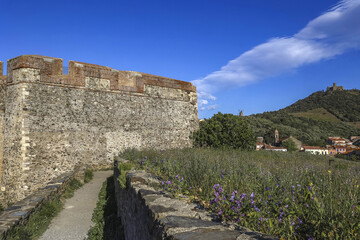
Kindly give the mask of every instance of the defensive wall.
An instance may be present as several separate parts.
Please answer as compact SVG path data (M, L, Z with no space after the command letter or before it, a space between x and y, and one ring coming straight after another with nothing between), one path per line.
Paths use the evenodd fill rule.
M111 165L115 154L128 147L164 149L190 147L192 143L189 137L191 132L198 128L197 97L195 88L191 83L132 71L120 71L107 67L78 62L70 61L68 74L63 74L63 59L33 55L24 55L7 61L7 76L2 75L2 62L0 68L0 168L1 198L13 201L22 199L61 174L73 170L76 165L89 165L94 166Z

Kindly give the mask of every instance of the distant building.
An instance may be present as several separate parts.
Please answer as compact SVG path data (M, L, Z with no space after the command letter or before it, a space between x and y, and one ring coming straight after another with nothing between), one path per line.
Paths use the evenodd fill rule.
M328 149L320 147L314 146L304 146L302 147L304 152L308 152L312 154L319 155L328 155L329 153Z
M257 142L256 145L256 150L259 150L264 148L265 144L261 142Z
M351 136L349 137L350 141L354 142L360 139L360 136Z
M355 146L360 147L360 139L358 139L354 141L353 144Z
M336 82L335 84L334 82L332 87L327 87L327 91L333 91L344 90L344 87L342 86L337 86Z
M280 138L279 140L279 144L281 145L286 142L286 141L291 140L294 142L298 149L299 150L300 150L302 146L302 142L294 137L290 136L288 137Z
M346 140L344 138L336 137L329 137L328 139L328 143L333 146L346 146Z
M328 148L328 154L332 156L336 155L337 154L348 152L349 148L348 150L345 146L334 146L330 148Z
M265 145L264 148L265 150L272 151L276 151L287 152L287 149L282 147L278 147L272 146L269 144L270 145Z

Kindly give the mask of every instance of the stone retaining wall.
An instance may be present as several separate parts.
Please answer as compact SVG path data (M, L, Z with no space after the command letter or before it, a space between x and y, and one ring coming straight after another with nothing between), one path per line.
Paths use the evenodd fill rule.
M192 239L203 240L216 240L220 239L225 240L247 240L254 239L258 240L265 239L270 240L275 238L259 233L251 231L245 228L220 222L217 216L206 211L200 206L193 203L188 203L186 198L180 199L175 199L161 189L158 177L144 171L128 171L126 178L126 188L121 188L118 179L119 175L118 164L116 161L114 169L115 192L118 210L118 216L123 224L125 239L171 239L188 240Z
M5 240L8 232L12 229L17 226L24 225L28 222L29 218L40 209L46 203L50 201L63 194L71 180L75 178L83 182L85 172L85 168L78 168L72 172L63 174L45 185L45 187L39 189L34 193L22 200L15 203L0 213L0 239Z

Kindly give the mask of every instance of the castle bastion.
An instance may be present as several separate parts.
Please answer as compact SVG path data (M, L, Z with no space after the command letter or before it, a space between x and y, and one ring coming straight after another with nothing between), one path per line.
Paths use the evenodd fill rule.
M1 197L3 201L14 201L22 199L61 174L73 170L77 165L108 166L113 163L114 155L126 148L149 148L160 149L192 147L190 133L198 128L198 114L196 89L191 83L132 71L120 71L107 67L73 61L69 61L69 74L63 74L63 59L33 55L24 55L7 61L7 76L3 76L3 63L0 61L0 175Z

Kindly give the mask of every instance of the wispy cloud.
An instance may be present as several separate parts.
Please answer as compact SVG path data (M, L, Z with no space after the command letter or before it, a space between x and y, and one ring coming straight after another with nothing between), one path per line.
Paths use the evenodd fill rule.
M223 89L236 86L242 86L295 69L301 66L328 59L352 49L360 49L360 0L343 0L334 7L308 23L307 26L291 37L281 38L274 38L267 41L242 54L235 59L230 61L218 71L213 72L201 79L192 81L197 88L200 101L205 99L212 100L216 99L212 94ZM200 110L208 109L204 106L212 102L208 101L200 106Z

